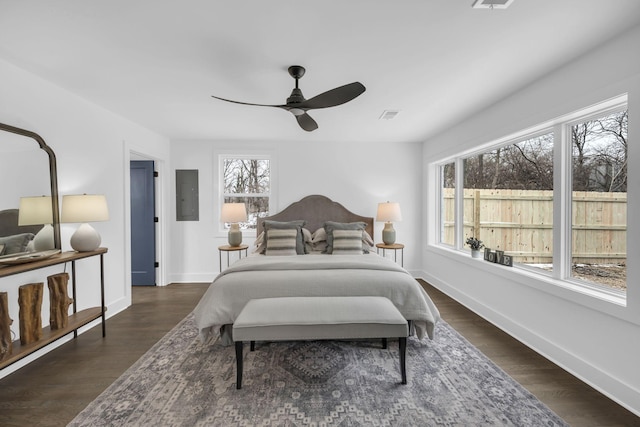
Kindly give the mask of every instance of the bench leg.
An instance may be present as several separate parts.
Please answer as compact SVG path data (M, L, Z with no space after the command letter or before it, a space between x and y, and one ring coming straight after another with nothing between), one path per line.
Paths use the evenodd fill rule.
M387 338L382 338L382 347L383 349L387 349L388 347Z
M241 389L242 382L243 366L243 342L238 340L235 344L236 355L237 369L237 377L236 384L237 382L236 388Z
M407 384L406 369L406 350L407 338L405 337L401 337L400 336L399 341L400 364L402 379L402 384Z
M255 351L255 341L250 341L250 351Z

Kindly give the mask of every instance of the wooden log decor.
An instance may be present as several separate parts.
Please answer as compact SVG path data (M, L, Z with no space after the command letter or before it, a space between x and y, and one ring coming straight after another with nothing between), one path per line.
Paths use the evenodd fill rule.
M53 330L64 328L68 326L68 308L73 303L73 299L69 298L67 290L68 290L68 285L69 277L68 273L60 273L54 275L48 276L47 279L50 296L50 329Z
M24 285L19 287L19 317L20 339L22 346L36 341L42 338L42 333L41 310L44 284L42 282Z
M7 292L0 292L0 363L12 354L12 349L13 345L12 343L10 326L13 321L9 318L8 301L8 296Z

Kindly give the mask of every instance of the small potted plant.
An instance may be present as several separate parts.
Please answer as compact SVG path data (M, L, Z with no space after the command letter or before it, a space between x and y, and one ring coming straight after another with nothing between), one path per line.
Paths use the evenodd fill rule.
M471 249L473 259L474 258L481 258L481 254L480 249L481 249L485 246L484 245L482 241L474 237L471 237L467 238L466 243Z

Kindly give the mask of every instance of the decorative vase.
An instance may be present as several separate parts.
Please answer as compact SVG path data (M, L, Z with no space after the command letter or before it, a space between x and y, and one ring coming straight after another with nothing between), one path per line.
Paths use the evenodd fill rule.
M54 240L54 230L51 224L45 224L41 230L36 234L33 240L33 246L35 251L41 251L55 249Z
M396 239L396 232L391 222L386 222L384 228L382 232L382 237L384 244L389 245L391 245L395 243Z
M473 258L482 258L480 249L472 249L471 252Z
M230 225L230 229L228 235L228 242L230 246L235 247L240 246L242 242L242 233L240 229L239 228L239 224L237 223L233 223Z
M71 246L75 251L82 252L94 251L100 246L101 240L101 236L93 227L86 223L82 223L71 237L70 242Z

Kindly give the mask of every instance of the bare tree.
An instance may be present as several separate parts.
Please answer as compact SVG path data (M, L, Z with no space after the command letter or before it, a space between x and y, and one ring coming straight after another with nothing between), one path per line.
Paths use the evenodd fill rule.
M227 196L225 198L225 202L245 203L247 210L249 219L246 225L248 227L254 228L257 223L258 218L268 215L269 209L269 198L264 194L268 194L270 190L270 166L268 160L254 159L235 159L229 158L224 161L223 168L224 192Z
M548 190L553 189L553 134L547 134L488 152L465 160L464 165L464 174L465 188L541 190Z
M573 191L625 192L627 191L627 157L628 111L624 110L595 120L591 120L572 126L573 160Z

